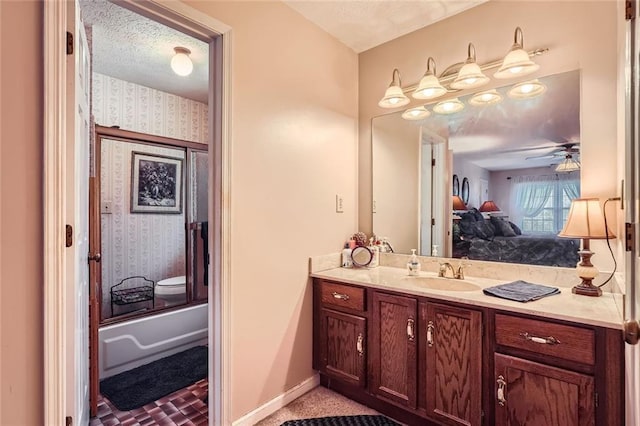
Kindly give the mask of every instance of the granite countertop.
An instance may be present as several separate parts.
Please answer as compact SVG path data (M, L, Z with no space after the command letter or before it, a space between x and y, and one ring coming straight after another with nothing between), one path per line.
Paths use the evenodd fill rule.
M397 291L417 296L423 296L452 302L456 302L555 319L616 329L622 329L623 317L619 308L622 304L622 294L605 292L601 297L591 297L572 294L571 288L558 287L562 293L526 303L517 302L485 295L481 289L511 281L465 276L464 280L479 287L468 291L455 291L434 289L425 284L420 283L420 277L438 277L436 272L421 272L419 277L410 277L404 268L381 266L373 269L359 268L332 268L310 273L312 277L365 286L378 289ZM450 278L451 286L464 285L457 280Z

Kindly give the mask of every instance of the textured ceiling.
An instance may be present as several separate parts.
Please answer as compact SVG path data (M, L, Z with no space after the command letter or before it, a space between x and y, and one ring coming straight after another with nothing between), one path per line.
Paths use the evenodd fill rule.
M446 1L428 0L315 0L308 1L295 0L283 0L286 4L354 50L359 53L426 26L480 4L488 0L450 0Z
M92 33L93 70L99 73L202 102L207 103L208 85L208 44L104 0L79 0L84 24ZM170 64L176 46L187 47L191 52L191 57L194 67L192 74L185 77L179 76L172 71Z

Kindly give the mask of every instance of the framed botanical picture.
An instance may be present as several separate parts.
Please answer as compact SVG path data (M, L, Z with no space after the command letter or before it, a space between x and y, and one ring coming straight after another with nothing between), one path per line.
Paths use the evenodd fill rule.
M183 160L179 158L168 157L140 152L132 152L131 199L131 213L182 214L182 172Z

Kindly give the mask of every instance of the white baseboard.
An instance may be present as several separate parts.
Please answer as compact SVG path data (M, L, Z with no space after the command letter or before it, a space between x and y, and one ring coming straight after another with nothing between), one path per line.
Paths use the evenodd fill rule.
M299 397L320 385L319 373L314 375L280 395L276 397L237 420L232 423L233 426L251 426L262 420Z

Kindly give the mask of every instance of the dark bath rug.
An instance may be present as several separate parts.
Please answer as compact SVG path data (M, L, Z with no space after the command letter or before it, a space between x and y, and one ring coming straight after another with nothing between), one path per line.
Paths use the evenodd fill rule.
M342 416L328 417L294 420L287 421L281 424L281 426L400 426L399 424L388 418L381 415L358 415L356 416Z
M113 403L115 407L122 411L129 411L150 403L207 377L208 371L208 346L198 346L186 350L105 379L100 382L100 392Z

